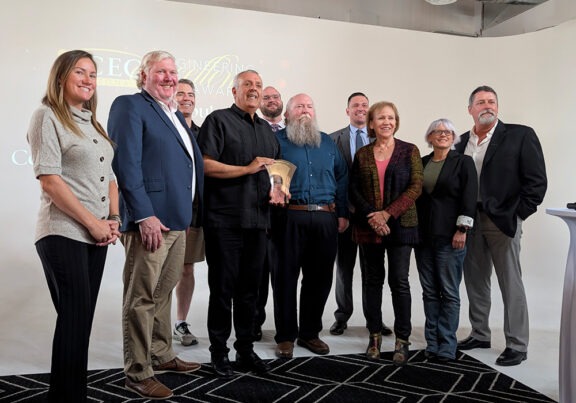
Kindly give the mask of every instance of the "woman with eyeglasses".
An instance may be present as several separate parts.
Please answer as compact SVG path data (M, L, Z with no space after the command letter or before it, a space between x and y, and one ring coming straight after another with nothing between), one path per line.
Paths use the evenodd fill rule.
M460 301L459 288L461 282L466 246L467 232L473 227L477 201L478 181L475 166L471 157L453 151L454 144L458 142L452 122L446 119L438 119L431 123L424 138L434 151L421 159L424 169L423 193L417 201L417 208L421 242L414 250L421 284L423 291L423 301L426 320L425 324L426 356L430 359L442 362L447 362L455 359L457 344L456 332L459 324Z

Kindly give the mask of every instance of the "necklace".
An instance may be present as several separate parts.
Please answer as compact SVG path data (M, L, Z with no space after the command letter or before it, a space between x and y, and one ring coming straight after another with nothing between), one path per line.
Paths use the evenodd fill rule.
M384 153L390 150L394 145L394 141L391 141L390 144L382 144L380 143L375 145L375 148L377 152L384 152Z
M377 161L384 161L390 158L393 152L394 146L394 142L393 140L388 144L380 144L382 143L375 144L374 148L375 152L374 156Z

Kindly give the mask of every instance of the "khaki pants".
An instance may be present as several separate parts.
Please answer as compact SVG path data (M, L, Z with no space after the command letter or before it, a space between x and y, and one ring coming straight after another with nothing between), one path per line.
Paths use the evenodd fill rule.
M121 239L125 249L126 256L123 279L124 283L122 319L124 352L124 372L131 380L138 381L154 376L152 365L157 365L173 360L176 355L172 348L171 317L171 297L173 289L181 277L185 248L185 231L170 231L163 233L164 241L161 248L152 253L145 249L139 232L129 232L122 234Z

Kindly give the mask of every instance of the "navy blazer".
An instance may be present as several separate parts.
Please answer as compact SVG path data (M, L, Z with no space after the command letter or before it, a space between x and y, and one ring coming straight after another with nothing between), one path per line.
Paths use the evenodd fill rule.
M416 201L419 225L421 232L422 239L429 240L439 236L452 238L456 230L457 220L459 216L475 217L476 211L478 187L477 175L474 163L471 157L459 154L455 151L449 151L441 170L432 193L427 193L423 186L422 194ZM433 153L422 158L423 167L431 160Z
M534 213L542 202L547 188L547 179L543 152L537 136L533 129L526 126L514 124L507 124L499 120L488 146L481 170L479 191L482 208L498 228L506 235L514 237L517 226L516 216L524 220ZM470 137L470 131L462 135L460 143L455 146L457 151L463 154Z
M120 194L120 209L123 223L121 231L137 231L139 226L134 222L154 215L166 226L172 230L184 230L192 225L192 175L196 174L196 193L198 200L198 217L202 217L204 172L202 156L195 139L180 111L175 114L188 132L193 147L194 157L194 164L178 131L170 119L154 99L146 91L136 94L117 97L111 107L108 123L108 133L117 146L112 166L117 178ZM201 222L194 224L200 226Z

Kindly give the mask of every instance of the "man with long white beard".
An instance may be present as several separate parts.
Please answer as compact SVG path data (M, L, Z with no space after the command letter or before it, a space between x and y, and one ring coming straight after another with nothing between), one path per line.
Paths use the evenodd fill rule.
M278 262L272 277L277 348L276 355L281 358L293 357L294 341L316 354L329 354L329 346L318 337L322 327L322 316L332 283L334 262L336 255L338 233L345 231L348 225L347 189L348 185L347 166L336 145L328 135L318 130L313 101L307 94L298 94L288 101L285 115L287 128L276 133L281 147L281 158L289 161L297 166L290 185L291 199L282 216L275 220L273 237L278 253ZM299 316L297 306L297 287L301 271L302 283L300 291Z

